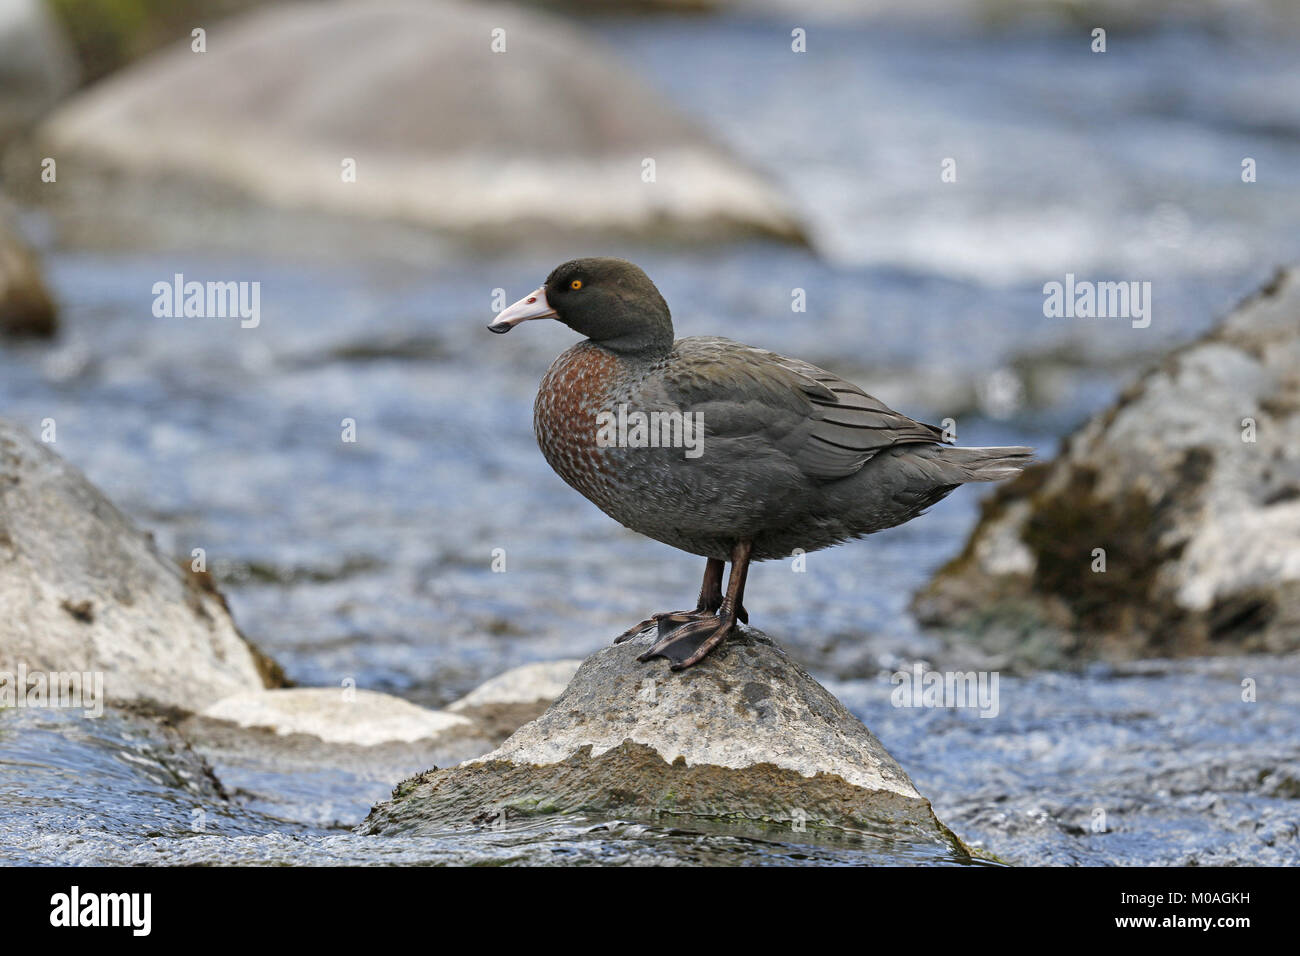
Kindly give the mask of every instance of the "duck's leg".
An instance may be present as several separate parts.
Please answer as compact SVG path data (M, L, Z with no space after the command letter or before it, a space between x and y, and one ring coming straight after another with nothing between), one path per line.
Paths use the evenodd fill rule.
M670 660L672 670L682 670L699 662L718 646L732 630L738 619L738 611L741 607L752 549L751 542L741 541L732 550L732 566L726 595L715 616L697 619L681 625L638 657L642 663L660 655Z
M653 625L658 625L660 636L682 624L707 618L712 619L723 602L722 581L724 563L721 559L708 558L696 608L692 611L662 612L654 615L631 628L615 639L614 644L622 643Z

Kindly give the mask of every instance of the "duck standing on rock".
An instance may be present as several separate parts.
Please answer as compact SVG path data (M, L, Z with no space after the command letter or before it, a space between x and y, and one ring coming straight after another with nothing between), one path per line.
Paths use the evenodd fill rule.
M555 318L587 338L558 356L541 383L534 406L534 430L545 459L564 480L623 526L707 560L697 606L692 610L656 614L617 638L621 643L657 623L659 640L638 659L666 657L675 671L695 665L719 645L738 622L749 621L742 601L750 562L786 557L798 549L811 552L909 521L965 482L994 481L1015 476L1030 462L1033 450L1023 447L963 448L944 443L941 430L897 413L852 384L814 365L720 337L700 336L675 340L669 307L647 275L630 261L600 257L574 259L555 268L541 287L499 313L488 329L502 334L528 319ZM612 435L613 422L643 424ZM726 561L732 564L725 597L721 588Z

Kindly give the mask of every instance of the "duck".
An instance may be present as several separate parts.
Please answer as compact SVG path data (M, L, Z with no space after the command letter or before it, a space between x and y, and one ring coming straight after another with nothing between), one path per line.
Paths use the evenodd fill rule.
M750 564L815 552L911 521L962 484L1015 478L1034 458L1030 447L960 447L946 440L943 429L903 416L842 377L810 363L718 336L676 338L669 306L647 274L630 260L585 256L553 268L541 286L495 315L487 328L503 335L528 320L558 320L583 338L554 360L540 383L534 404L533 427L542 455L561 479L617 522L639 534L706 560L696 607L656 613L619 635L616 645L657 627L656 639L637 660L667 659L674 672L699 664L750 618L743 602Z

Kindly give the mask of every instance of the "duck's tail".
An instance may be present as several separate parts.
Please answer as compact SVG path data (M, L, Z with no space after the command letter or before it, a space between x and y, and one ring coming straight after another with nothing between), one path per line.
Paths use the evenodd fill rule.
M961 482L989 482L1015 477L1034 461L1034 452L1032 448L1020 446L1008 447L968 447L946 446L941 457L942 462L953 471Z

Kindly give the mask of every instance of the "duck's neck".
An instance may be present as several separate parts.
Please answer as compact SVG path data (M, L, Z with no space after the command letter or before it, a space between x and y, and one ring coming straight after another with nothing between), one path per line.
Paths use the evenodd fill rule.
M613 339L591 340L598 346L613 353L624 361L652 363L666 357L672 350L674 343L673 331L670 327L666 329L643 330Z

